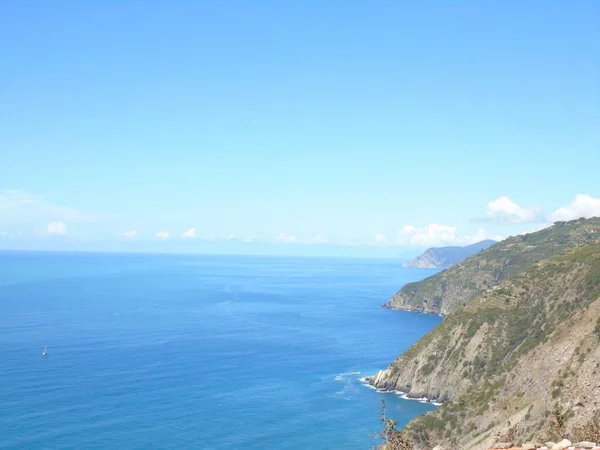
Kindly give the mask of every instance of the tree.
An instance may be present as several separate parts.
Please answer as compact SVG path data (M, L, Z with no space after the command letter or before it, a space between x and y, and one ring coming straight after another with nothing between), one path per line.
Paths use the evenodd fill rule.
M397 426L398 422L395 420L387 417L387 409L384 401L382 398L380 410L380 421L384 428L374 437L383 441L373 448L380 450L414 450L414 445L412 441L403 431L398 429Z

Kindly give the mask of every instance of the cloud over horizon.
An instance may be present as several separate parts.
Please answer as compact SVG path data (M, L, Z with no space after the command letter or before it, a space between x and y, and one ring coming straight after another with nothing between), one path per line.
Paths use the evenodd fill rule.
M294 236L289 236L284 233L279 233L276 237L276 239L277 241L290 243L296 242L296 237Z
M23 190L15 189L0 189L0 221L43 221L58 217L68 222L76 222L81 223L88 222L99 222L114 219L121 216L114 214L101 214L93 213L55 204L47 200L42 196L35 195Z
M486 219L504 223L519 224L535 222L543 220L541 208L537 206L527 208L519 206L507 197L504 196L490 202L487 206L486 215L485 213Z
M50 222L47 226L47 233L53 235L65 235L67 232L66 224L60 221L52 221L54 222Z
M328 238L320 235L317 235L310 239L299 239L295 237L297 236L287 235L284 233L279 233L275 238L276 241L280 242L302 244L325 244L329 242ZM251 240L244 239L243 242L251 242L255 239L249 239Z
M375 235L375 243L380 244L384 244L388 242L388 241L387 237L384 234L378 233L376 234Z
M396 239L396 244L403 246L407 245L424 246L437 245L443 243L452 243L456 241L456 227L434 224L430 224L420 229L412 225L405 225L402 229L398 231Z
M210 227L203 225L201 231L185 226L201 223L198 217L187 217L179 222L166 224L159 218L149 217L142 220L133 213L124 220L92 223L93 219L101 216L88 215L67 207L58 206L45 201L44 197L29 194L25 191L0 189L0 237L6 238L3 244L23 243L32 246L55 245L66 245L70 242L99 241L105 239L125 248L155 240L168 242L156 243L157 248L175 248L181 241L186 240L186 251L200 248L208 241L217 243L211 248L218 249L218 244L231 251L238 242L254 242L258 251L270 244L294 244L286 248L288 252L309 251L299 247L313 245L314 253L325 253L329 247L359 246L370 247L380 252L404 251L392 247L423 247L457 245L466 245L486 239L502 240L503 237L538 231L557 221L600 216L600 198L580 193L571 197L572 201L561 207L554 197L539 203L549 215L543 216L541 206L524 207L514 202L507 195L488 202L484 214L480 214L480 218L469 221L470 209L466 213L465 220L450 220L446 214L440 214L438 223L424 223L406 224L397 231L382 221L374 221L375 228L366 232L364 225L359 231L349 230L337 233L334 228L325 228L326 223L317 223L328 236L316 234L316 230L302 229L297 225L279 225L274 229L267 229L269 225L257 224L258 238L243 238L256 230L244 226L240 221L235 223L224 221L221 227ZM159 231L153 234L151 230L163 227L176 230L172 236L169 231ZM136 228L146 222L152 229L140 232ZM278 229L293 230L295 234L277 233ZM218 230L219 236L209 235L206 229ZM398 227L404 223L402 219L394 218ZM475 228L474 222L485 222L478 224L485 228ZM48 239L48 244L41 243L40 238ZM51 238L66 235L66 238ZM373 233L381 229L384 233ZM102 220L108 220L108 216L104 216ZM353 213L357 218L359 213Z
M180 235L184 238L195 238L196 236L196 229L194 228L189 228L188 230Z
M123 232L118 235L125 237L130 238L131 238L135 237L139 235L139 233L137 230L133 230L131 231Z
M424 227L418 228L412 225L405 225L402 229L398 231L396 239L396 244L400 246L427 246L450 245L466 245L481 241L487 238L484 228L479 228L474 236L465 236L457 234L457 228L449 225L430 224Z
M573 201L568 205L561 207L554 212L550 218L554 221L565 221L577 219L581 217L587 218L599 216L600 218L600 198L594 198L585 194L578 194Z

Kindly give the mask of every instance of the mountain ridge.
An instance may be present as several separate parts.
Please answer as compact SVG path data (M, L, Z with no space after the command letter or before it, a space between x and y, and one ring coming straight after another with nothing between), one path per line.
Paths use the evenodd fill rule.
M403 263L402 267L415 268L433 268L444 269L449 267L480 251L485 249L496 243L496 240L487 239L465 246L456 246L434 247L428 248L420 255L410 260Z
M382 307L411 311L428 312L446 315L458 306L462 306L512 276L521 272L534 263L562 253L568 249L591 243L600 238L600 218L596 217L588 219L579 219L567 222L555 222L552 226L536 232L511 237L493 245L438 273L418 282L408 283L386 302Z

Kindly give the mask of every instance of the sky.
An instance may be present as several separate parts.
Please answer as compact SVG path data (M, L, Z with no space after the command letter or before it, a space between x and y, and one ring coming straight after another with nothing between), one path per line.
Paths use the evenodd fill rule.
M600 215L600 5L597 1L409 2L288 1L172 2L30 1L0 2L0 249L38 249L381 256L398 256L436 245L463 245L485 238L498 239L543 228L554 221Z

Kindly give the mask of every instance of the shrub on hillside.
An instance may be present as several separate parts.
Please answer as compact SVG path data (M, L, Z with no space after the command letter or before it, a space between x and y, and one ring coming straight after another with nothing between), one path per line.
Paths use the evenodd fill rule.
M374 437L382 442L374 447L377 450L413 450L414 445L411 439L401 430L397 429L397 421L387 417L387 410L384 402L382 399L380 411L380 421L384 428Z

